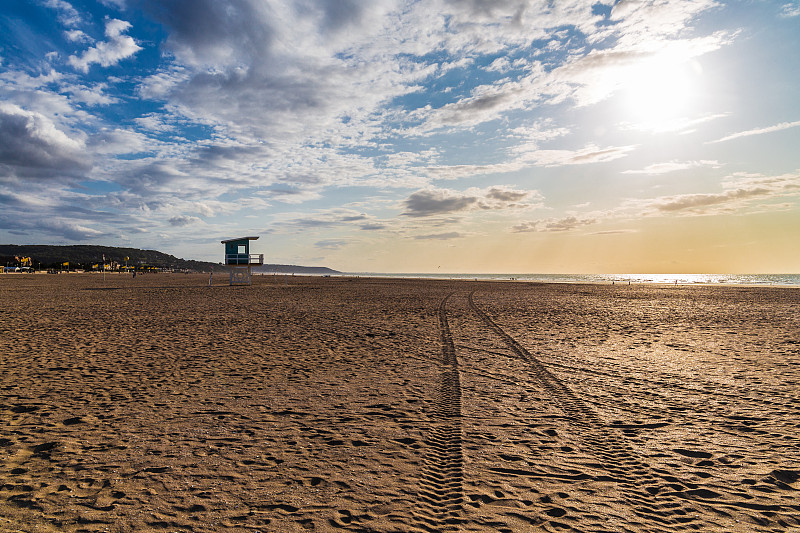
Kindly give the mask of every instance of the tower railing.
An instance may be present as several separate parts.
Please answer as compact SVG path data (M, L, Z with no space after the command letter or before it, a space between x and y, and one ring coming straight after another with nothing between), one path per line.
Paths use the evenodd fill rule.
M225 254L225 265L263 265L263 254Z

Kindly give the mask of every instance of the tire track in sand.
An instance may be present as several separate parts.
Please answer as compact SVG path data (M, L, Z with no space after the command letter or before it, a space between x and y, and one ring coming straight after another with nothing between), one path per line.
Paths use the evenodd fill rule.
M685 501L669 494L671 483L680 482L667 472L659 473L637 458L637 454L618 432L603 421L596 412L530 353L475 304L472 290L468 297L469 305L487 327L499 336L516 356L527 363L532 374L567 416L569 421L579 432L579 439L594 451L602 467L608 474L597 481L616 484L630 508L632 513L645 522L648 529L666 531L696 529L696 511L687 505ZM514 469L493 469L496 473L525 476L526 472Z
M446 314L446 304L453 292L441 301L438 311L441 339L442 356L440 362L442 366L436 403L436 408L432 416L432 423L426 439L426 450L420 483L419 496L421 503L420 527L430 531L455 531L462 521L463 491L463 460L461 414L461 387L456 353Z

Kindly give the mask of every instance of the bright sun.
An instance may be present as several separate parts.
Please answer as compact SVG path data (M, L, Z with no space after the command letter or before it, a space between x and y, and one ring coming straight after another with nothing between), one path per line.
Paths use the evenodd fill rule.
M695 67L684 59L663 53L654 55L633 65L625 70L620 81L620 95L623 100L624 114L640 127L656 131L662 131L671 129L691 112L694 93L697 89Z

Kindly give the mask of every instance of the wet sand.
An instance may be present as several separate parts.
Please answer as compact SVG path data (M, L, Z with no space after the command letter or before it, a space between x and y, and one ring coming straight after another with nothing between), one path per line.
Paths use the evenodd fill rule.
M0 275L0 531L365 532L416 531L726 531L800 531L800 289L784 288L548 284L256 276L252 287L231 287L220 277L208 288L208 275L100 275Z

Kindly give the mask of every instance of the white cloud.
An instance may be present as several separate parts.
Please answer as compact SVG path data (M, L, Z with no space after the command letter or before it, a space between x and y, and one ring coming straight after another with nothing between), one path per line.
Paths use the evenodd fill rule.
M100 42L87 50L79 57L73 55L68 58L69 64L87 74L91 64L96 63L104 67L113 65L133 55L142 49L132 37L122 34L131 27L131 23L117 19L108 19L106 23L105 35L109 40Z
M658 197L650 200L632 201L627 202L628 206L636 207L643 216L672 214L693 215L705 215L741 212L746 206L755 201L763 201L800 195L800 173L775 176L747 175L734 175L722 183L723 191L716 193L692 193Z
M127 0L99 0L102 4L108 7L115 8L119 10L125 10L127 7Z
M474 176L514 172L523 169L526 165L519 162L500 163L487 165L448 165L425 167L423 172L432 179L441 180L454 180Z
M675 161L656 163L649 165L643 169L637 170L628 170L621 172L624 174L634 174L659 175L688 169L705 167L716 168L723 166L716 160L700 160L698 161Z
M76 30L69 30L64 32L67 39L73 42L88 43L93 41L93 39L85 33L83 31L75 29Z
M593 224L598 221L593 218L583 218L571 215L558 219L554 218L532 221L522 222L512 227L512 232L520 233L529 232L563 232L572 230L584 226Z
M790 18L800 16L800 2L796 2L784 4L781 10L781 16L786 18Z
M520 154L520 160L524 161L540 166L550 167L570 165L590 164L607 162L626 157L632 151L637 147L633 145L601 148L593 144L591 144L581 149L575 150L554 150L534 149L529 152Z
M410 135L422 135L441 128L468 128L500 118L510 111L522 109L541 98L542 90L539 78L544 70L540 64L533 64L530 69L532 72L518 80L510 80L495 84L481 85L472 90L470 95L455 102L446 104L438 108L425 107L410 115L421 120L422 124L418 127L409 129L406 133Z
M598 210L582 212L572 211L561 217L524 221L517 223L511 228L511 232L562 232L602 223L616 223L634 220L638 221L646 217L674 217L724 215L740 215L785 210L798 204L785 200L800 197L800 171L776 176L767 176L759 174L735 174L722 181L722 190L717 192L673 194L648 198L624 199L616 207L602 211ZM593 234L604 234L626 232L630 230L612 228Z
M677 132L681 134L687 134L696 131L696 127L700 125L720 118L724 118L730 115L729 113L712 113L693 118L687 117L678 117L659 120L652 122L622 123L618 126L622 129L626 129L656 133L662 133Z
M89 86L72 84L62 84L59 91L62 93L70 94L72 102L77 102L84 103L91 106L104 105L109 105L120 101L107 93L108 86L104 83L100 83L93 86Z
M414 152L404 151L387 154L385 157L386 162L386 166L393 167L409 167L415 164L430 162L437 159L439 154L438 150L434 148L426 150L422 150L418 152Z
M762 202L771 202L787 198L800 196L800 171L776 176L767 176L759 174L733 174L721 182L722 190L718 192L675 194L646 199L630 199L623 201L619 207L611 212L613 217L680 216L690 216L724 214L744 214L752 212L750 206Z
M140 133L134 131L117 128L101 131L90 138L89 144L92 150L97 153L118 155L125 154L133 154L143 152L152 149L154 143L145 136Z
M800 121L795 121L793 122L784 122L772 126L748 130L732 134L713 141L709 141L707 144L719 143L744 137L759 135L776 132L795 127L800 126Z
M73 27L81 23L82 20L77 10L69 3L64 0L45 0L43 5L56 10L59 12L58 19L64 26Z
M64 75L52 69L47 72L36 76L32 76L28 73L10 70L0 74L0 90L7 93L39 94L35 90L60 81L64 79Z
M610 18L618 23L615 29L621 36L620 40L622 44L637 44L659 38L675 35L686 29L690 22L701 13L721 6L716 0L687 0L683 1L649 0L622 0L613 6Z
M151 113L149 114L135 118L134 121L137 125L143 129L155 132L165 132L176 131L176 125L167 122L168 117L165 117L163 114Z
M137 90L140 97L146 99L159 100L167 98L176 87L190 79L190 74L183 68L179 66L173 66L168 69L158 72L147 77L142 80Z
M567 128L562 126L558 126L552 118L540 120L529 126L520 126L512 129L508 132L512 136L519 139L528 146L568 135L571 131Z
M492 62L486 69L487 71L503 73L509 71L512 67L511 62L505 57L499 57Z

